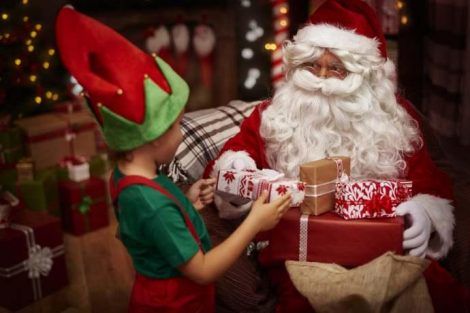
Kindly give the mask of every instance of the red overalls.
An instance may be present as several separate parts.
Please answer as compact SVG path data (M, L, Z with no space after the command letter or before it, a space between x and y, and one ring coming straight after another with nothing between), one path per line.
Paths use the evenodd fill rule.
M215 293L213 284L205 285L200 285L183 276L165 279L155 279L143 276L137 273L131 295L129 308L129 312L134 313L154 312L175 313L181 312L188 313L211 313L215 312ZM188 228L201 249L203 251L200 239L187 213L183 208L177 199L161 186L152 180L139 176L129 175L120 179L116 185L111 176L110 183L110 192L113 200L114 208L117 209L117 202L120 192L129 186L135 184L149 186L174 201L178 206Z

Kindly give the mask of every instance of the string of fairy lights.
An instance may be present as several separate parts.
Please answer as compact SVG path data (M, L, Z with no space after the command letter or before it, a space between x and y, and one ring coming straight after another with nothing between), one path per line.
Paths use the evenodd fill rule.
M0 47L2 47L1 58L4 59L0 63L1 73L1 83L4 90L0 90L0 92L7 94L6 99L11 102L14 99L20 99L26 103L17 103L17 105L32 104L40 105L46 103L51 104L59 101L65 91L64 84L58 84L51 78L55 73L57 62L56 50L43 39L44 35L44 26L39 22L35 22L33 17L34 9L31 5L31 0L20 0L13 4L10 0L10 6L6 5L0 10L0 22L2 25L0 33ZM16 95L8 94L16 91Z

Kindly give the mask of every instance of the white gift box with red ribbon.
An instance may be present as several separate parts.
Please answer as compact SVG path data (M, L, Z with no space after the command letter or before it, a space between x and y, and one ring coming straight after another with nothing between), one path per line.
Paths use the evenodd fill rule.
M376 218L391 217L396 217L395 208L401 203L409 199L412 195L412 182L405 180L353 180L348 182L341 182L336 184L335 201L335 212L346 219Z
M256 200L264 190L269 192L268 202L271 202L289 192L291 193L291 207L299 207L303 200L305 195L305 184L297 180L284 178L284 174L271 170L266 169L262 170L247 170L243 171L231 170L220 170L217 177L216 189L217 193L227 201L233 202L241 204L250 200Z
M79 182L87 180L90 178L90 173L89 164L84 157L69 156L62 159L59 164L62 167L66 167L68 172L69 179L76 182Z

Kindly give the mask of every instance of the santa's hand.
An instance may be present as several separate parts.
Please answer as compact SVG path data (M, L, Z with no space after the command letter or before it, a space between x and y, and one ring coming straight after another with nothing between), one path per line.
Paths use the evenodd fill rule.
M406 216L412 225L405 230L403 235L404 239L403 244L403 249L409 250L409 254L414 256L425 257L432 229L432 223L424 208L415 201L409 200L397 206L396 214L400 216Z

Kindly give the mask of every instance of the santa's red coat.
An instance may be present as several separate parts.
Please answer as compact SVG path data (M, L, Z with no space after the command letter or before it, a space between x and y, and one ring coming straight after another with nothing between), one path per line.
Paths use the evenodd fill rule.
M431 158L423 137L423 147L410 156L406 157L407 168L406 173L402 178L413 181L413 195L420 194L425 194L447 199L453 199L452 184L448 176L439 170ZM470 293L463 287L434 260L431 264L424 274L436 312L467 312L470 306ZM270 101L264 101L257 106L249 117L245 119L241 126L239 133L227 141L220 153L219 157L228 151L244 151L254 160L258 169L270 168L265 153L265 143L259 132L262 112L270 105ZM270 274L273 282L278 288L280 298L277 312L291 311L295 308L295 312L307 312L311 310L306 299L301 296L293 286L284 268L272 268ZM410 102L398 96L397 100L418 123L422 130L422 122ZM212 175L217 159L208 164L204 174L205 178Z

